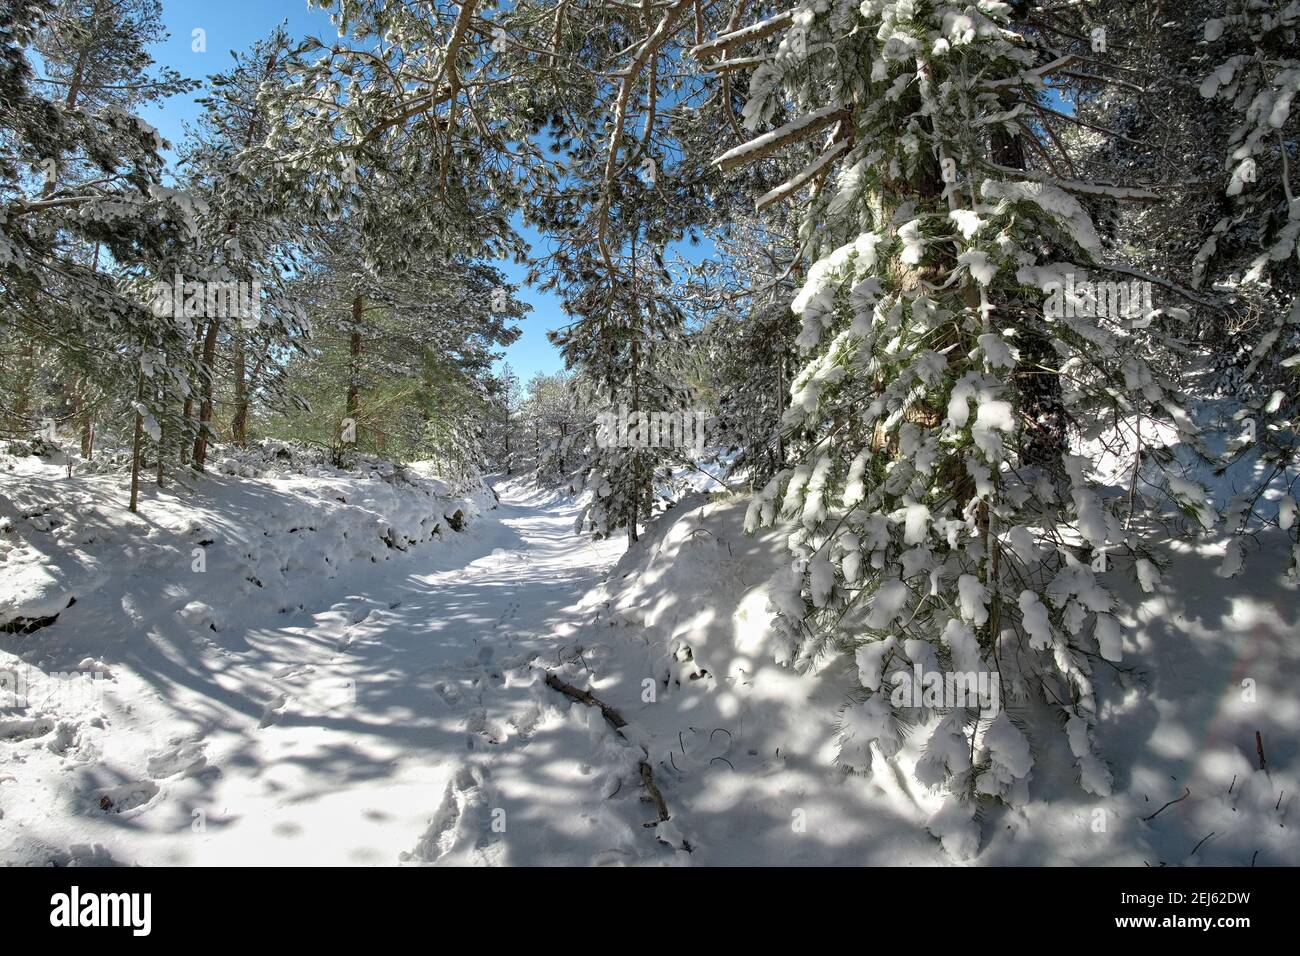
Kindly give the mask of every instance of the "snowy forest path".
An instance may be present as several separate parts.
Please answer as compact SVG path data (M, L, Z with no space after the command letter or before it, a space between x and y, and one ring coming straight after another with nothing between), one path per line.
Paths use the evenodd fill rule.
M257 765L272 772L269 813L287 818L269 829L312 846L327 863L441 862L480 863L592 862L579 839L582 804L594 798L584 748L557 711L569 709L544 688L536 664L555 658L581 618L575 607L617 559L621 542L594 543L573 530L575 509L507 484L498 507L483 514L456 555L435 556L435 563L457 560L457 566L429 569L417 555L402 563L403 576L362 574L341 584L354 592L304 625L266 635L280 658L276 691L256 733ZM263 646L263 636L252 630L248 643ZM248 663L261 672L264 658ZM613 846L624 842L611 831Z
M581 599L604 578L625 547L621 538L597 543L574 530L577 504L503 482L500 502L457 531L384 562L349 562L332 577L306 578L289 606L261 587L241 595L219 588L231 578L216 571L176 578L171 549L154 549L156 567L140 565L81 597L75 617L41 632L40 641L10 639L11 653L23 653L30 674L67 669L93 648L113 663L90 662L103 673L102 695L52 704L38 693L40 720L1 722L0 862L161 865L473 863L581 865L637 859L656 850L632 786L610 801L608 784L630 757L591 728L586 710L545 687L543 667L555 667L590 614ZM213 625L179 618L173 610L207 585Z

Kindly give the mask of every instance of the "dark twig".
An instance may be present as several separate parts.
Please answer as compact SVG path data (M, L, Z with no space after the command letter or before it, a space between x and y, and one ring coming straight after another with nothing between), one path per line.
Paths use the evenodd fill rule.
M545 683L554 689L588 706L597 707L608 722L620 731L627 726L627 722L616 710L597 699L587 691L582 690L564 681L553 674L548 674Z
M1150 821L1165 809L1172 805L1185 800L1190 794L1190 788L1185 786L1185 791L1183 795L1178 798L1167 803L1150 815L1142 819L1145 821Z
M644 824L644 826L653 827L659 822L664 822L670 820L670 815L667 809L664 799L653 778L652 771L648 763L643 760L639 766L642 782L658 810L658 821Z
M1215 835L1215 831L1211 831L1206 837L1202 838L1202 840L1198 842L1189 855L1189 857L1194 855L1201 846L1211 837Z

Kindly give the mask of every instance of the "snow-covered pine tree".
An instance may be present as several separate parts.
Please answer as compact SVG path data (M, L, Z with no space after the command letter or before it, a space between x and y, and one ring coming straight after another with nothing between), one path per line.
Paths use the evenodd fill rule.
M586 407L586 390L575 376L564 372L549 374L538 372L526 384L526 395L519 404L515 445L516 454L521 461L530 461L534 480L544 486L557 486L585 467L591 444L593 415Z
M487 384L488 402L488 417L485 422L485 464L487 469L510 476L514 474L519 451L516 439L519 428L519 420L522 397L522 386L510 362L505 361Z
M48 5L33 41L41 60L41 77L36 86L63 109L93 112L108 109L131 112L144 105L190 89L194 84L170 69L155 70L146 48L164 37L158 0L137 0L111 4L106 0L59 0ZM74 425L80 432L81 457L92 458L96 419L99 408L123 397L104 367L91 374L73 350L50 349L48 344L29 339L24 348L29 355L44 353L46 373L57 378L62 401L54 417L56 423ZM43 160L41 191L51 193L59 187L97 179L101 172L73 152L64 157ZM95 268L113 268L103 244L86 242L77 255ZM27 401L20 377L18 403ZM76 246L78 238L69 234L64 240ZM134 388L134 376L129 376L128 390Z
M799 287L803 260L796 236L797 219L788 204L779 204L760 215L751 208L735 211L713 243L717 253L690 270L681 293L700 331L693 337L691 350L716 404L717 417L710 443L726 456L729 473L761 486L784 466L787 440L783 418L789 399L789 383L797 367L798 353L794 343L800 323L789 307Z
M291 82L261 88L261 107L276 118L259 151L274 168L276 187L297 198L326 247L310 278L329 287L317 300L331 299L332 326L346 335L348 356L343 377L346 397L332 442L340 449L345 420L364 431L361 398L369 385L388 387L394 382L368 382L367 333L377 330L370 317L402 323L455 304L462 293L477 289L483 296L454 317L469 320L459 339L447 340L449 314L433 323L412 358L427 355L422 349L440 335L445 349L465 348L454 360L461 363L485 341L508 343L516 333L501 323L523 311L500 276L488 286L476 261L483 257L521 259L525 248L508 218L526 189L545 185L549 167L538 159L543 151L527 140L528 112L510 107L520 102L514 81L493 68L492 36L484 37L475 4L437 3L418 8L365 0L338 6L339 41L329 46L309 38L292 51L286 66ZM503 310L492 308L498 288L506 297Z
M279 29L244 52L233 54L233 67L210 78L211 93L201 101L206 109L181 149L182 185L204 208L199 236L188 255L174 262L159 279L160 283L192 282L206 294L185 319L197 368L195 386L180 397L168 398L181 406L184 431L169 443L179 454L181 463L203 472L210 443L218 437L218 395L223 386L220 370L229 367L229 437L237 446L246 443L253 394L274 402L282 364L268 358L289 348L305 332L302 312L285 294L286 279L297 269L297 251L306 234L285 195L273 189L256 149L270 124L257 99L262 83L283 82L289 38ZM205 293L225 287L236 294L226 299ZM249 355L261 356L250 367Z
M262 86L263 108L276 118L265 139L265 158L274 165L281 187L294 190L308 219L332 222L351 217L350 229L361 239L362 265L392 272L407 263L480 256L519 258L524 249L509 219L528 191L547 187L552 166L543 161L543 148L527 139L532 119L519 79L502 71L475 2L459 4L445 0L417 6L370 0L342 3L320 0L321 7L334 7L340 36L331 46L311 37L295 47L286 64L290 83Z
M1295 385L1300 356L1300 154L1297 150L1300 114L1292 105L1300 87L1300 3L1230 0L1221 14L1205 19L1203 36L1214 65L1199 84L1200 96L1227 113L1230 131L1221 160L1222 216L1215 222L1193 260L1193 282L1235 295L1254 321L1241 323L1250 332L1227 381L1233 393L1246 403L1238 415L1242 433L1226 450L1222 467L1242 459L1256 462L1256 476L1225 508L1225 520L1234 537L1219 573L1229 577L1239 572L1254 532L1273 525L1292 538L1291 573L1300 577L1300 523L1296 519L1297 484L1300 480L1300 392Z
M593 414L634 421L651 414L679 415L691 401L679 365L686 317L671 293L673 279L665 263L668 247L693 226L710 219L711 189L721 183L706 163L717 133L702 122L704 85L698 75L679 68L686 50L719 15L719 8L675 0L662 6L580 5L551 11L546 4L519 3L507 25L506 52L514 42L527 51L521 59L538 78L534 110L542 121L533 135L550 135L563 162L563 189L538 192L529 204L528 217L558 239L535 266L545 288L557 288L574 320L553 339L592 394ZM632 430L603 435L592 422L585 480L593 495L579 522L601 535L624 529L632 541L653 507L655 477L680 453Z
M161 185L162 138L128 109L189 87L169 71L152 76L146 46L161 36L156 21L157 2L87 3L20 2L7 5L0 26L3 48L0 183L5 210L0 243L0 306L1 364L16 350L25 364L51 358L52 378L66 382L63 408L36 408L21 370L9 414L11 430L31 432L34 421L63 414L81 425L85 455L91 454L90 427L96 410L112 404L123 411L136 450L131 503L135 506L141 435L157 433L165 426L147 403L156 392L184 388L190 378L180 325L150 311L150 279L180 254L197 233L194 204L184 193ZM45 75L35 73L28 49L40 50Z
M611 287L602 281L568 292L565 305L577 319L553 338L569 366L577 368L590 388L592 420L583 424L588 439L583 478L592 495L578 523L602 537L622 528L631 542L638 539L638 526L651 517L655 475L669 461L680 457L680 450L663 445L649 434L649 415L682 413L690 405L690 396L677 373L684 325L683 313L665 296L668 285L656 274L645 274L653 255L639 262L635 239L628 241L625 254L610 254L615 266ZM634 423L629 429L595 427L598 417ZM616 249L622 229L612 225L608 233Z
M182 184L204 207L199 239L189 256L175 264L175 274L159 277L173 283L177 274L186 281L241 284L248 292L238 303L253 306L249 315L206 314L193 318L194 354L199 362L199 378L193 393L182 397L186 431L179 445L182 459L203 472L209 443L218 435L214 418L220 366L230 367L229 438L236 445L246 444L253 394L274 403L283 364L265 357L292 347L305 333L303 312L287 293L287 284L299 267L299 255L310 236L297 214L294 197L271 187L267 160L259 148L271 123L258 98L263 84L284 84L291 41L281 28L236 55L230 69L209 78L210 92L201 102L205 110L181 149Z
M330 448L340 463L354 450L412 458L439 458L460 468L473 464L481 445L480 427L485 416L492 362L498 355L497 348L515 340L520 332L512 323L527 311L499 269L481 261L408 261L401 272L387 272L367 266L361 238L351 233L349 216L322 233L307 267L288 291L306 310L313 334L286 365L286 390L298 407L285 409L289 436Z
M1162 407L1177 426L1191 428L1173 393L1126 344L1129 327L1043 306L1061 298L1065 279L1108 254L1080 197L1124 198L1126 190L1004 165L1003 142L1032 134L1018 118L1049 95L1044 79L1064 64L1048 60L1011 24L1012 6L992 0L958 6L921 0L813 1L713 42L735 58L747 43L778 38L754 71L744 115L751 131L787 109L794 118L717 158L724 172L817 136L820 154L781 190L784 196L812 192L801 231L814 261L793 307L803 322L798 341L807 361L792 383L787 425L806 434L791 461L752 502L747 526L786 522L794 562L771 589L784 629L778 659L801 667L834 650L854 656L862 692L841 714L840 757L846 766L863 771L901 749L904 720L889 699L898 670L994 671L1001 675L998 715L984 720L962 707L926 719L928 743L916 776L952 793L930 828L958 856L973 853L979 838L973 816L978 798L1023 799L1033 761L1028 741L1008 708L1029 694L1064 726L1083 788L1107 794L1111 773L1093 749L1094 666L1122 658L1122 632L1101 570L1135 543L1090 477L1093 461L1067 453L1049 468L1024 453L1029 423L1017 420L1013 382L1027 337L1049 341L1053 354L1032 357L1062 377L1065 408L1079 420L1131 412L1135 400ZM1183 487L1182 496L1193 507L1198 490Z

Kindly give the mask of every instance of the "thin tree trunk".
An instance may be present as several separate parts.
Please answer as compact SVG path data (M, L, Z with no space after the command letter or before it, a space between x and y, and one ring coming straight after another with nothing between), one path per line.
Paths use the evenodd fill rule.
M219 320L214 316L209 321L203 343L201 379L201 397L198 428L194 442L192 466L196 471L203 472L205 468L209 428L213 410L213 394L215 375L215 357L219 328Z
M36 361L34 340L29 337L22 347L18 373L14 387L15 399L12 408L15 430L28 430L27 420L30 409L31 390L35 379Z
M138 373L136 396L136 409L132 449L132 467L131 474L129 511L138 512L139 477L140 478L143 437L143 415L140 409L143 401L145 378L142 367Z
M93 409L87 409L83 418L81 437L81 456L88 461L93 458L95 431L94 425L95 417Z
M357 293L352 304L352 327L349 339L350 370L346 400L346 415L354 420L359 410L360 357L362 349L362 337L360 329L363 311L363 296Z
M777 424L776 445L777 458L775 463L774 472L780 470L784 464L785 458L784 438L782 431L782 417L785 410L785 397L787 389L785 379L785 355L778 355L777 368L776 415L775 419Z
M159 436L156 446L157 459L156 464L156 485L161 489L164 485L167 436L164 423L166 416L160 413L166 409L166 390L160 387L157 394L158 407L160 411L159 417Z
M232 442L239 447L244 447L247 442L246 433L249 401L246 362L246 351L243 330L236 328L234 332L235 347L234 352L234 411L232 421Z
M641 491L640 476L641 457L637 448L631 448L633 484L628 520L628 545L634 544L638 539L637 527ZM631 411L632 416L636 416L640 412L639 341L637 334L642 330L636 329L632 337L630 366L633 376L633 389ZM636 246L639 233L639 222L632 232L630 252L631 280L630 284L634 295L630 320L634 322L639 314L635 295L637 287L636 258ZM644 437L638 430L638 445L642 444Z

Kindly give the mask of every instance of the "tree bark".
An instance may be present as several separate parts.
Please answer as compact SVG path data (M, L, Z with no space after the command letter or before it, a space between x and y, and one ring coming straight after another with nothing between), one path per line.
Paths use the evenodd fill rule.
M232 420L232 443L239 447L245 447L247 443L248 389L246 361L246 349L243 331L237 328L234 334L235 338L234 359L234 410Z
M184 425L184 431L180 438L180 462L182 466L189 464L192 447L192 436L193 430L191 426L194 410L194 394L192 390L185 397L182 414ZM202 340L197 338L191 350L192 361L197 365L201 359L202 351Z
M360 329L363 311L363 296L357 293L352 304L352 326L349 339L349 349L350 363L348 387L346 398L346 415L354 419L359 410L360 357L362 349L362 337Z
M159 415L159 438L156 444L156 484L158 488L164 487L166 454L166 444L167 436L164 423L166 419L165 411L167 404L167 395L165 387L159 387L156 392L156 399L158 403Z
M142 367L138 373L136 395L135 421L132 448L132 465L130 485L130 495L129 510L134 513L138 511L139 480L140 476L143 438L143 416L139 407L143 403L145 378Z
M192 466L196 471L203 472L205 468L209 429L213 410L213 392L215 376L215 357L219 328L219 320L213 316L209 321L203 343L201 375L201 397L198 429L194 441Z
M81 435L81 456L88 461L93 459L95 431L94 425L95 417L93 410L87 410L84 416Z

